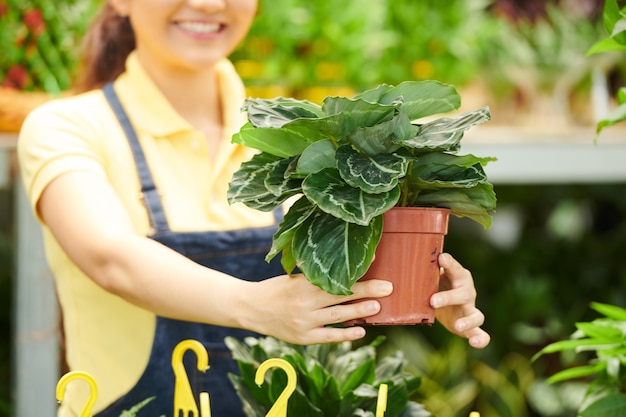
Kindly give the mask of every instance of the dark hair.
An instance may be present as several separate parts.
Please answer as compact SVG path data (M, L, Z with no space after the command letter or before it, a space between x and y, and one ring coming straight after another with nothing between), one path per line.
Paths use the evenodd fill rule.
M80 92L98 88L110 81L112 81L124 71L126 58L135 48L135 36L127 16L120 16L107 1L94 18L83 39L78 76L74 89Z

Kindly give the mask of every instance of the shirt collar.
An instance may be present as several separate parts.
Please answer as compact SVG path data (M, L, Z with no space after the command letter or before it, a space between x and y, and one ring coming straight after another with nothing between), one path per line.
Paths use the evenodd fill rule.
M131 52L126 62L126 69L115 82L116 89L125 108L136 129L147 132L156 136L169 136L177 133L193 131L191 125L178 114L146 72L139 61L136 52ZM223 58L216 66L219 93L223 111L224 132L231 135L237 131L245 121L245 117L242 113L241 109L246 93L242 82L232 64L229 60Z

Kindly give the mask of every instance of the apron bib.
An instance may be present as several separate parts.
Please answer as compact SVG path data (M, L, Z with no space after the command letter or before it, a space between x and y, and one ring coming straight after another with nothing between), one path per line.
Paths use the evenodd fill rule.
M157 396L140 411L140 415L159 417L172 415L175 379L171 364L172 351L179 342L186 339L198 340L207 348L210 368L203 374L196 369L197 358L191 350L184 355L185 368L197 403L200 392L208 392L211 399L211 413L213 417L245 417L241 403L228 377L228 373L238 373L238 368L224 342L226 335L241 339L248 336L259 336L251 331L177 320L157 316L154 340L148 364L137 384L127 393L101 412L95 417L119 417L121 412L152 396ZM144 201L154 232L151 238L202 265L248 281L258 281L285 273L277 256L270 264L264 261L271 244L272 237L282 216L280 210L276 211L276 223L270 227L225 231L185 232L181 233L170 231L160 198L136 134L110 83L102 89L124 130L132 150L140 179Z

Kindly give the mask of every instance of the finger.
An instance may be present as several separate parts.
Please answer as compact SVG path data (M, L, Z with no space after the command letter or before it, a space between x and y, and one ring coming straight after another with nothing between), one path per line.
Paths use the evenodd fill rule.
M447 278L450 282L452 287L457 287L462 284L466 282L474 282L470 271L465 268L457 261L450 255L446 253L441 253L438 258L439 263L441 268L443 268L443 273Z
M449 306L465 306L469 305L473 308L477 294L476 289L472 286L466 286L464 287L457 288L450 290L437 292L431 297L430 301L432 308L439 308Z
M490 342L490 335L481 328L476 328L467 334L468 342L472 347L479 349L485 348Z
M439 254L438 259L439 265L446 270L460 270L464 269L462 265L450 254L444 252Z
M380 310L380 303L375 300L367 300L365 301L357 302L332 306L321 309L314 313L314 323L319 327L335 324L343 323L352 320L359 319L377 314Z
M457 333L461 335L465 335L467 331L470 331L475 328L478 328L484 324L485 318L484 314L480 310L476 309L473 312L473 313L461 318L457 319L454 324L454 329Z
M325 343L336 343L346 341L352 341L360 339L364 337L366 333L365 329L363 327L355 326L356 327L338 328L321 327L311 330L308 334L305 340L303 340L301 344L306 345Z
M391 294L393 290L393 286L391 282L377 279L372 279L370 280L360 281L354 284L352 288L353 294L345 297L345 301L351 301L366 298L379 298L387 296Z

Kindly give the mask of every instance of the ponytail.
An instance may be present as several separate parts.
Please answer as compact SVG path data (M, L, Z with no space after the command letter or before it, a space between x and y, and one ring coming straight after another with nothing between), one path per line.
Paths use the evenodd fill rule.
M120 16L107 1L93 20L83 39L78 78L75 84L75 90L79 92L86 91L100 87L116 78L124 71L126 58L135 48L135 36L127 16Z

